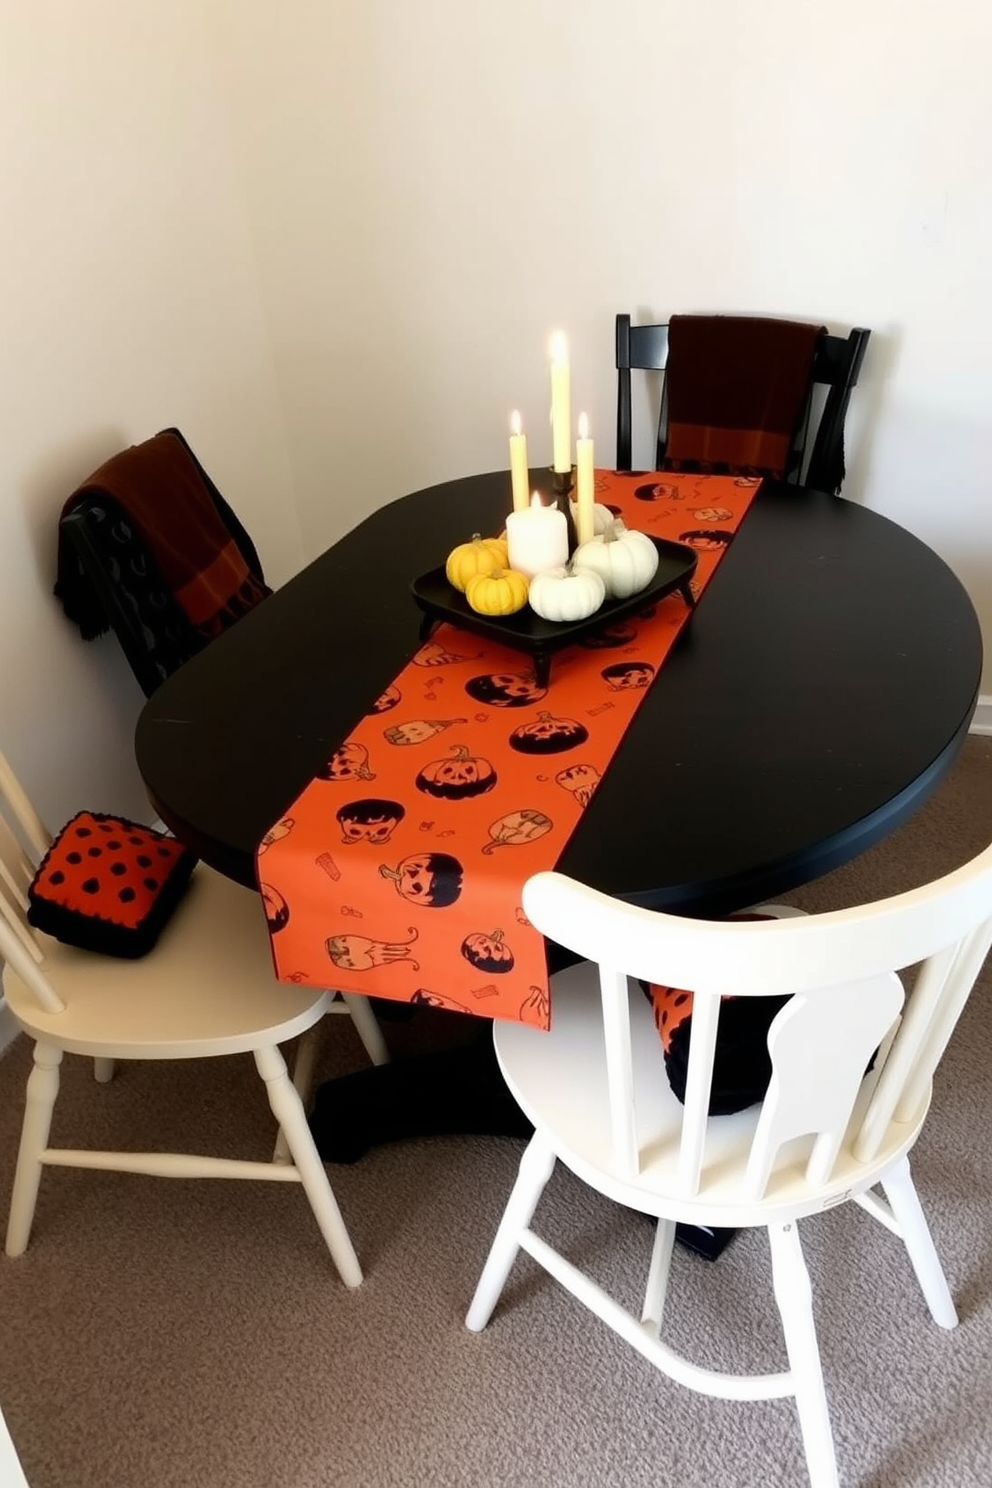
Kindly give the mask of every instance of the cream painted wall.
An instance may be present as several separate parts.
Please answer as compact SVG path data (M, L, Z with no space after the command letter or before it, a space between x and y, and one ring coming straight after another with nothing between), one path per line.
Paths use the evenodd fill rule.
M0 404L0 740L54 822L84 800L138 813L146 808L129 743L141 697L112 640L83 645L51 599L56 514L65 495L111 451L178 422L252 531L276 583L381 502L427 482L506 463L506 413L523 409L535 460L546 456L546 335L559 324L571 335L576 406L589 409L604 464L613 454L612 316L620 306L653 317L675 309L742 308L872 326L875 336L851 421L849 495L893 515L943 552L969 586L992 637L987 457L992 385L985 342L992 298L983 261L992 223L988 160L992 99L985 84L992 11L979 0L925 0L741 0L335 0L0 0L0 150L3 394Z
M131 735L142 697L112 637L83 645L52 597L57 514L64 499L105 457L169 424L178 424L254 535L271 579L279 583L299 566L302 556L279 399L242 195L232 167L225 104L206 42L199 0L0 0L0 283L0 386L0 742L54 826L82 804L148 815L150 810L132 760Z
M650 318L675 310L744 309L872 327L873 343L850 422L848 495L892 516L941 551L969 587L992 644L992 527L988 505L992 381L987 344L992 296L986 264L992 227L992 96L987 85L992 8L977 0L741 0L337 0L216 0L210 15L234 121L286 416L305 548L312 555L374 507L411 488L473 470L505 466L507 410L523 409L535 460L549 453L540 439L547 415L546 335L557 324L570 332L576 405L589 409L603 464L614 455L613 315L621 307Z

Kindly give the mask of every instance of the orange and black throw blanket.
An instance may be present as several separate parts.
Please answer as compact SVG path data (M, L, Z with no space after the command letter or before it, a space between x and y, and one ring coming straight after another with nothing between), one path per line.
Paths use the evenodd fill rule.
M239 544L225 518L234 516L218 494L212 491L191 451L177 431L167 430L116 455L94 472L72 495L63 508L63 516L96 500L119 521L134 529L165 587L192 628L207 640L219 634L270 593L256 559L251 565L243 549L251 543ZM87 640L107 629L107 620L96 593L72 549L60 521L56 591L66 613Z
M794 439L807 410L813 359L823 327L765 317L673 315L670 321L666 376L667 428L664 467L669 470L742 474L780 478L789 474Z

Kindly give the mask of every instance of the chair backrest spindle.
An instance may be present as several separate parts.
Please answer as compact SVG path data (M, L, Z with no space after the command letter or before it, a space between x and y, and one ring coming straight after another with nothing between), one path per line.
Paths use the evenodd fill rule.
M0 958L7 962L31 989L42 1007L51 1012L63 1012L66 1006L52 988L41 969L44 955L35 933L27 919L28 891L35 870L24 844L38 860L43 856L51 842L51 837L4 757L0 753Z
M698 1194L704 1164L710 1094L712 1086L719 1022L720 1000L718 994L696 994L694 1001L685 1097L685 1113L682 1125L678 1171L680 1191L687 1197Z
M634 1177L639 1170L639 1156L636 1123L636 1110L631 1050L628 984L625 973L601 964L600 982L604 1029L605 1051L610 1097L611 1136L615 1161L621 1170Z
M28 844L39 860L51 844L51 836L20 784L6 759L0 753L0 802L5 802L14 821L23 833Z

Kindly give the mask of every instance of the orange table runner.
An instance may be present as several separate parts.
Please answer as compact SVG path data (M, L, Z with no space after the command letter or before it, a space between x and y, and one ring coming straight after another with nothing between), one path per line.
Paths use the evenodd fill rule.
M257 870L279 979L549 1026L548 980L543 939L528 922L521 907L521 889L529 875L554 866L690 611L677 592L630 620L554 654L548 688L537 687L528 655L444 623L425 643L259 845ZM702 593L758 489L758 480L719 476L596 473L596 499L621 513L628 527L691 544L699 554L692 591Z

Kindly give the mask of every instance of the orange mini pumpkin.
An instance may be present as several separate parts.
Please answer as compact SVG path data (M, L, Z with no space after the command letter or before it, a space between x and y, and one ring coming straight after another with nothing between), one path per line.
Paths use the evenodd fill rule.
M529 589L529 581L524 574L500 565L488 573L475 575L467 581L465 596L470 607L478 613L486 616L501 617L515 613L526 605Z
M483 538L478 534L474 534L470 542L461 544L452 550L447 559L445 567L446 578L458 591L464 593L470 580L475 576L486 575L507 566L507 545L502 539Z

